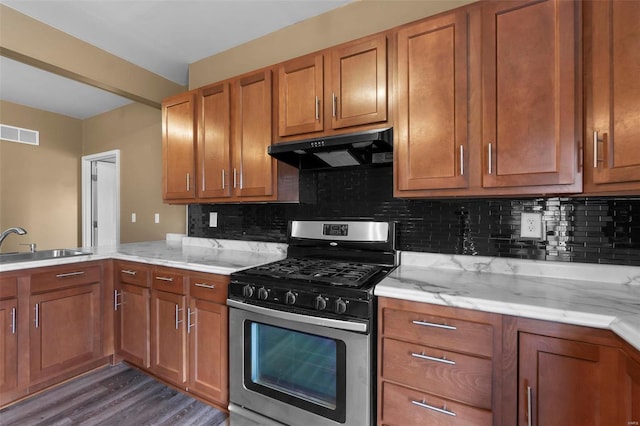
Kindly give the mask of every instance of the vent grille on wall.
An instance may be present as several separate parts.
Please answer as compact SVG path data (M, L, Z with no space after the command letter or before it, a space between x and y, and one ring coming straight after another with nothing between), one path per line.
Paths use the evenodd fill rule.
M21 128L16 127L3 124L0 124L0 139L8 141L22 143L32 145L39 145L39 131Z

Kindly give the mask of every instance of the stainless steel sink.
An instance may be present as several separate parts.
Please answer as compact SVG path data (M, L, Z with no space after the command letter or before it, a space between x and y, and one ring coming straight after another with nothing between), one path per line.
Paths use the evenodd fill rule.
M0 254L0 264L41 260L87 255L92 254L73 249L53 249L51 250L45 250L33 252L17 253L10 253Z

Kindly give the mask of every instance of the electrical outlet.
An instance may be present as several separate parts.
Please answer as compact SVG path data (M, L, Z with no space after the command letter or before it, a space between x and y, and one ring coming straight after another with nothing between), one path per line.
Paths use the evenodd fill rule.
M217 227L218 223L218 213L216 212L210 212L209 217L209 227L213 227L211 228Z
M523 212L521 215L521 223L520 236L523 238L529 238L542 239L543 234L542 229L542 214L537 212Z

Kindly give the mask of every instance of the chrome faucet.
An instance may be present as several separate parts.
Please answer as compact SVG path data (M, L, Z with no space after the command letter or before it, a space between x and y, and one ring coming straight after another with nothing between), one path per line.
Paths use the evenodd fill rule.
M27 234L26 230L20 227L13 227L7 229L0 234L0 248L2 244L2 243L7 236L12 233L17 233L15 234L22 235Z

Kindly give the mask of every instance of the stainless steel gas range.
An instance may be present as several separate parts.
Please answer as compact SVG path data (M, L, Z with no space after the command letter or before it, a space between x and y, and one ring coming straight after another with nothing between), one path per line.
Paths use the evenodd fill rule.
M328 221L293 221L289 224L288 241L288 257L283 260L231 274L228 303L230 310L230 419L251 418L258 424L277 424L313 426L339 425L370 426L375 420L376 381L375 346L376 305L372 288L397 265L395 245L395 227L393 223L355 220L332 220Z

